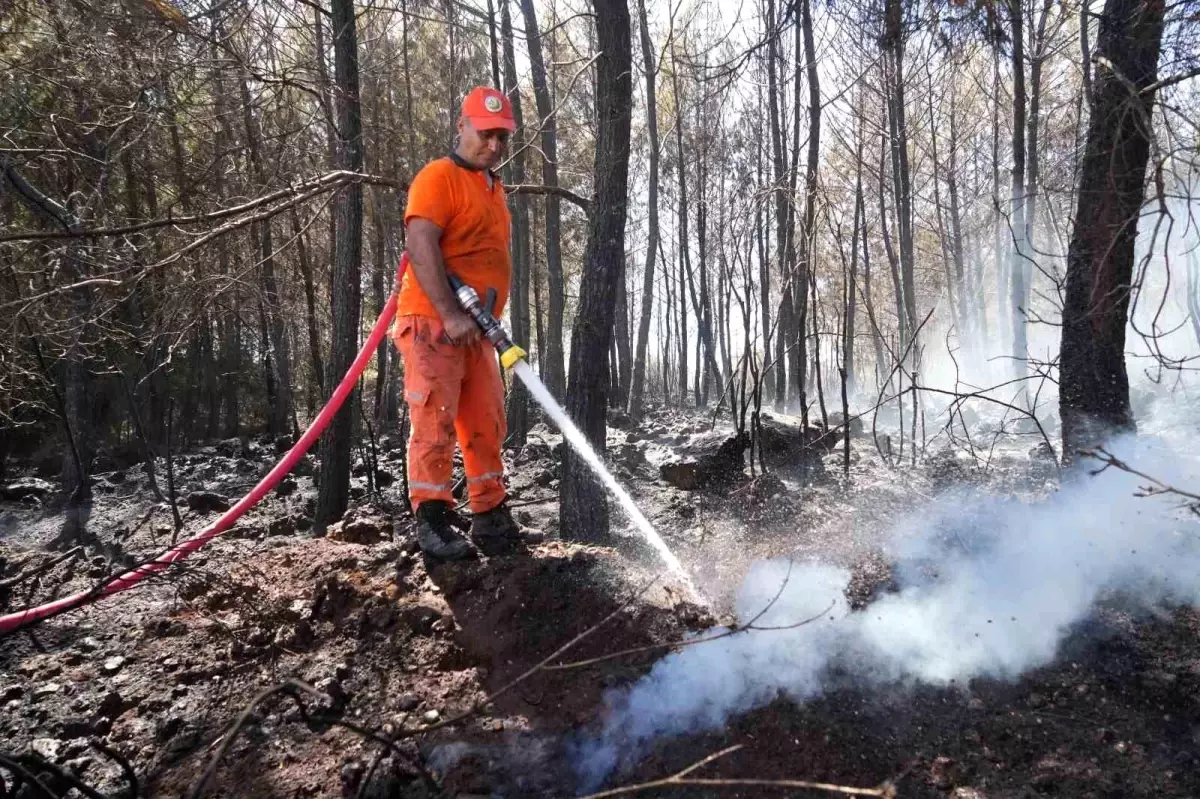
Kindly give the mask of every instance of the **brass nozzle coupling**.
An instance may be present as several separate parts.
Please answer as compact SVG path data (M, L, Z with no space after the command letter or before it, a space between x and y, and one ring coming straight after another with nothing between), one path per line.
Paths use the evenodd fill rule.
M498 352L501 364L508 370L518 361L526 357L527 353L512 341L505 329L493 315L490 309L485 307L476 291L452 273L447 276L460 305L475 321Z

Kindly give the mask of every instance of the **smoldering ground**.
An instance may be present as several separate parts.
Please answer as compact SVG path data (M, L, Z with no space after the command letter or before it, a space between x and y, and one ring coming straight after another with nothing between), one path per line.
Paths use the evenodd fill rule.
M1118 600L1136 609L1161 604L1200 602L1200 518L1176 496L1138 497L1145 480L1113 468L1094 475L1084 466L1047 502L1031 503L993 497L976 490L956 489L893 526L887 546L896 586L862 610L851 610L844 593L851 574L845 569L816 562L793 563L781 558L759 562L749 570L735 600L739 627L753 620L755 629L682 649L664 658L637 684L608 692L598 726L579 732L571 748L582 786L593 787L613 772L635 763L650 742L660 737L718 729L732 716L760 707L782 695L802 704L848 678L866 688L878 690L916 684L965 686L973 678L1015 679L1028 670L1053 661L1066 635L1091 615L1099 600ZM1125 438L1114 442L1110 450L1124 461L1172 486L1200 486L1200 436L1192 436ZM795 622L815 617L810 623L789 629Z

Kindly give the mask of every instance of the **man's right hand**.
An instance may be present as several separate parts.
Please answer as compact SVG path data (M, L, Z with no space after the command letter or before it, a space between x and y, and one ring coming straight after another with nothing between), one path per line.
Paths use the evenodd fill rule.
M481 330L474 320L464 311L457 309L443 318L445 335L451 344L458 346L469 346L480 340Z

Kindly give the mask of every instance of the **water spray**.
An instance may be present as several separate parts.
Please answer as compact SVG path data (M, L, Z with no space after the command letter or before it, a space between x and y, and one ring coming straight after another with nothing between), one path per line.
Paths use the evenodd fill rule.
M698 599L703 599L684 567L653 526L640 510L627 490L617 482L585 437L526 362L527 353L513 341L503 326L492 313L490 301L485 304L474 289L452 274L447 275L460 305L474 320L498 352L501 364L519 377L526 385L533 397L553 419L565 438L618 500L628 516L671 571L675 573L689 593Z

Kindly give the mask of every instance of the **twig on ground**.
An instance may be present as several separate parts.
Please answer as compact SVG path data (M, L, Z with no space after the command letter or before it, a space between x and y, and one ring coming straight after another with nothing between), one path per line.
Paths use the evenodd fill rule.
M311 720L342 727L383 745L403 755L395 742L456 724L475 715L489 704L510 691L537 672L544 670L547 664L563 655L609 622L642 596L658 581L655 577L633 593L606 617L582 632L523 673L461 713L437 723L415 728L402 729L389 736L330 715L309 713L297 695L302 692L327 701L331 698L305 683L295 679L262 690L252 698L218 741L219 745L203 774L189 795L189 799L198 799L205 793L226 753L250 719L257 706L275 694L286 694L296 701L302 718L307 722Z
M778 780L760 779L745 779L693 778L688 775L717 760L743 748L740 743L709 755L670 776L656 780L625 786L587 795L580 799L601 799L632 794L655 789L682 787L768 787L815 790L844 795L878 797L885 799L894 799L897 795L894 780L888 780L874 788L862 788L810 781L785 779Z
M6 755L0 754L0 768L6 769L14 775L17 781L14 786L14 796L23 785L28 785L35 789L48 799L57 799L56 795L34 774L17 760Z
M259 704L275 694L285 694L290 696L300 704L297 693L303 692L320 699L332 699L304 682L294 679L290 679L285 682L260 691L244 708L220 739L220 745L197 783L189 795L189 799L199 799L205 792L224 756Z
M96 740L90 740L88 745L116 762L121 769L129 784L127 795L131 799L136 799L140 794L140 783L135 771L128 759L115 750Z
M734 628L713 636L685 641L667 642L628 649L585 660L544 667L546 671L562 671L585 667L635 654L670 649L679 649L715 641L752 631L781 631L799 628L819 619L835 606L832 601L824 610L813 616L792 624L766 627L750 625Z
M83 552L83 546L76 546L50 561L31 567L12 577L0 581L0 590L5 590L48 571L65 561L74 557Z

